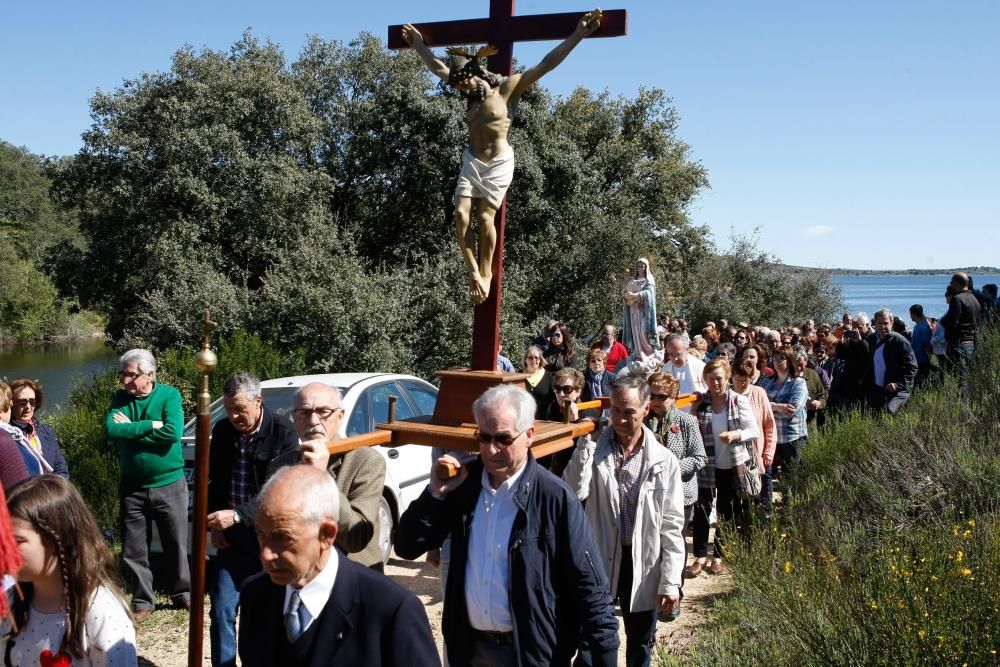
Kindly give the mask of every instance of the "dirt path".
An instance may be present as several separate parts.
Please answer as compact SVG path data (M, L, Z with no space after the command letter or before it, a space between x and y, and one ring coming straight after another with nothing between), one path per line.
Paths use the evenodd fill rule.
M657 642L670 654L687 656L694 639L709 617L716 599L732 588L729 575L714 576L703 574L698 578L687 581L681 617L671 623L660 621L657 627ZM187 663L188 635L188 616L186 612L163 609L153 614L151 618L139 627L137 636L141 665L154 665L158 667L184 667ZM398 583L418 596L425 606L439 651L443 651L443 639L440 631L442 608L438 570L421 559L417 561L406 561L393 558L388 563L386 573ZM203 643L204 664L209 665L208 617L206 601L205 637ZM619 655L619 665L624 665L624 648ZM620 629L620 637L624 646L624 632Z

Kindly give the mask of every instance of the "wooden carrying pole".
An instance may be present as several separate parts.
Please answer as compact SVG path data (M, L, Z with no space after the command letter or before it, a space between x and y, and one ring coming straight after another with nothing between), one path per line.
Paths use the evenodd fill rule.
M197 400L198 405L195 458L193 524L191 564L191 595L189 629L188 667L201 667L203 658L204 611L207 522L207 498L209 455L211 428L209 377L217 365L217 358L209 346L209 335L216 324L209 319L209 312L205 311L203 322L203 346L196 356L195 363L201 373L201 382Z

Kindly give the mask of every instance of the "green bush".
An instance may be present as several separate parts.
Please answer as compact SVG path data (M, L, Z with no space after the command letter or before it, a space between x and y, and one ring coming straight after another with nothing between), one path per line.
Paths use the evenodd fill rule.
M300 348L295 348L286 353L254 334L248 334L242 330L219 339L216 349L219 364L210 377L209 389L213 400L221 396L225 381L238 371L252 372L261 380L305 374L307 370L304 351ZM186 420L194 417L196 410L196 397L202 376L194 363L197 350L181 349L169 349L157 353L158 377L160 381L175 387L181 392Z
M121 386L115 370L109 370L93 376L88 380L80 379L72 391L65 410L51 417L51 421L66 458L72 480L79 490L102 528L116 528L118 519L118 487L120 474L118 450L107 439L104 423L113 393Z
M712 626L701 633L692 654L696 664L852 665L863 664L996 664L1000 641L1000 460L995 449L1000 427L1000 339L991 335L980 346L970 380L974 394L962 401L952 380L917 394L898 416L848 415L811 439L801 468L784 482L785 506L772 522L755 525L748 545L731 536L727 554L736 593L717 605Z

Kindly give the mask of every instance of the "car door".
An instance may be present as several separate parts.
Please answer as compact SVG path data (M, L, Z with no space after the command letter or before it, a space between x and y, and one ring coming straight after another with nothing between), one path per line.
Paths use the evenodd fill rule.
M401 511L414 499L419 495L428 481L431 462L430 448L422 445L382 446L387 459L387 470L400 489ZM395 380L374 385L368 390L374 424L382 423L388 420L389 395L396 396L396 419L401 420L418 416L417 410L411 403L409 395L399 385Z

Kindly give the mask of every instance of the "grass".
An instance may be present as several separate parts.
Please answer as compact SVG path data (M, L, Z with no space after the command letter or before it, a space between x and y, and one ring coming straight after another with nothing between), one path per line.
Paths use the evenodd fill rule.
M832 422L824 433L811 438L801 469L784 482L785 505L770 522L757 522L748 544L731 537L727 555L736 593L716 606L711 627L700 632L690 660L695 664L846 665L983 665L1000 663L1000 511L1000 338L991 334L979 348L970 380L974 393L964 401L951 380L914 396L900 415L879 417L858 413ZM660 664L674 664L677 660L663 655Z

